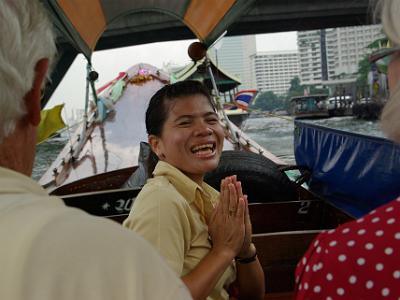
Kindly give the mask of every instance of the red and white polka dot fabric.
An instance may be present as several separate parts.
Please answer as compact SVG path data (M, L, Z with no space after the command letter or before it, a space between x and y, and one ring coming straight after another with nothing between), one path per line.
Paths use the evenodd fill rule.
M400 299L400 197L398 199L378 208L358 220L341 225L337 229L323 232L315 239L297 266L295 277L296 281L296 299L322 299L326 300L341 299Z

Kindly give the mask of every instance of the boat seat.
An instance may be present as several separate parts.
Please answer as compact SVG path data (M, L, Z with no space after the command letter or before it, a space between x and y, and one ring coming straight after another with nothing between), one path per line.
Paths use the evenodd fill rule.
M254 234L261 233L279 232L288 231L298 231L336 228L338 225L351 219L349 216L343 213L325 201L314 199L312 200L305 200L285 202L255 203L249 203L249 210Z
M121 188L136 188L134 189L142 188L146 182L149 177L148 170L148 160L150 156L151 150L151 149L148 143L144 142L140 142L140 148L138 158L138 166L137 168L124 184Z
M265 275L266 295L270 294L272 298L274 293L291 293L294 288L294 274L296 266L298 262L306 251L309 245L316 236L316 235L323 230L311 230L307 231L284 232L257 234L253 235L253 242L256 246L260 263L264 271Z

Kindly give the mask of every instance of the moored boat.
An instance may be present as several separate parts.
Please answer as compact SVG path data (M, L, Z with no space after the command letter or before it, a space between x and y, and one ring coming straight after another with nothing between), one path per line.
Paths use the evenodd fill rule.
M330 97L330 98L326 100L326 104L329 114L330 117L343 116L349 116L353 114L352 108L353 106L353 99L351 96L347 95L345 96L338 96Z
M245 121L249 116L249 112L240 108L236 108L238 107L231 109L226 109L225 112L230 121L240 128Z
M302 119L309 118L307 119L318 118L326 118L330 116L328 108L326 105L326 103L328 96L326 95L308 95L306 96L302 96L294 97L290 99L290 104L289 113L293 116L298 119Z

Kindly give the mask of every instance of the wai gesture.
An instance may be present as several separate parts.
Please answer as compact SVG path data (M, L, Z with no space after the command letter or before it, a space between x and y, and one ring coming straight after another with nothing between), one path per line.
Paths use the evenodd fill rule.
M247 196L243 195L241 184L237 179L236 176L231 176L221 180L221 187L220 200L210 219L209 226L209 233L213 243L214 250L220 250L228 254L233 258L237 255L241 257L247 255L249 251L251 242L251 226L247 204Z

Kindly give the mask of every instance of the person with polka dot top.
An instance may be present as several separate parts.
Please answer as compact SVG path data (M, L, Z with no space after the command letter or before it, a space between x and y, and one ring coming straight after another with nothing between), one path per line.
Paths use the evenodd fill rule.
M400 197L372 211L360 219L344 224L335 229L323 232L313 241L304 256L297 265L295 276L295 299L319 299L329 300L338 299L400 299ZM400 17L400 0L380 0L377 5L377 11L380 15L384 29L389 39L394 46L381 51L373 59L380 62L388 62L388 77L390 93L390 98L383 110L381 117L381 127L388 137L400 144Z
M303 258L299 261L295 275L296 285L296 299L381 299L388 297L387 299L398 299L400 295L400 217L400 196L399 198L371 212L367 215L355 221L342 225L336 229L327 231L319 235L313 242Z

